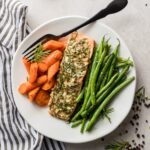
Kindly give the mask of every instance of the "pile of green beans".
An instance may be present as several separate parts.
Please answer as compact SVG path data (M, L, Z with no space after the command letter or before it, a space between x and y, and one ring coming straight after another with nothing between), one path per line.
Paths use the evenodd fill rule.
M84 81L83 87L79 95L76 100L80 109L75 113L71 119L72 126L71 127L73 128L78 126L81 125L81 134L85 131L91 131L91 130L98 120L102 115L102 111L107 108L107 105L111 102L113 97L117 95L122 90L134 80L134 77L127 78L130 67L131 66L133 66L133 62L128 58L128 59L123 58L119 56L120 42L118 44L113 51L110 44L109 45L109 40L107 40L103 37L99 45L95 48L93 56L91 60L87 74Z

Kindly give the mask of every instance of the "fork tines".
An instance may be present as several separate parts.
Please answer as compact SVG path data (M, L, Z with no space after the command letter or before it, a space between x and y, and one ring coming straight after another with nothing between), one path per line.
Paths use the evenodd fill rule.
M36 47L41 43L43 43L47 41L48 35L48 34L43 36L37 40L30 46L24 51L23 51L22 55L23 53L24 56L25 57L30 60L31 60L36 50Z

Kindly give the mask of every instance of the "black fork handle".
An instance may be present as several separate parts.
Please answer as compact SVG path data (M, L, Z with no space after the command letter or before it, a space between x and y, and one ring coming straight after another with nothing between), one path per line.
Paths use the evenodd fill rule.
M59 37L63 37L66 36L71 33L78 30L79 29L95 21L105 17L106 16L110 14L112 14L120 11L124 8L125 8L128 3L128 0L115 0L113 1L109 4L108 5L106 8L100 11L95 15L83 23L72 29L64 33L59 35Z

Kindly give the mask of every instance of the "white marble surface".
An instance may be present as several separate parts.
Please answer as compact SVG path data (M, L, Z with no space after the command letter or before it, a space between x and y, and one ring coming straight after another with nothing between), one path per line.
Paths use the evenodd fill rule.
M115 30L124 40L128 46L132 53L134 58L137 69L137 74L138 80L137 87L144 85L147 91L147 95L150 95L150 76L149 78L150 70L150 38L150 0L129 0L128 6L121 12L117 14L110 16L100 21L109 26ZM46 21L57 17L69 15L80 15L89 17L91 16L107 5L110 0L22 0L28 7L28 13L27 15L29 24L33 30L35 28L39 25ZM102 150L107 143L117 138L118 133L121 130L128 128L129 132L128 134L124 135L123 139L130 140L135 137L132 127L128 124L130 115L126 120L121 126L120 128L110 135L105 138L105 142L101 142L101 139L90 143L82 144L66 144L67 150ZM140 116L140 128L141 132L146 134L146 145L144 150L150 150L150 130L147 130L147 124L145 124L145 119L150 119L149 115L150 111L143 108Z

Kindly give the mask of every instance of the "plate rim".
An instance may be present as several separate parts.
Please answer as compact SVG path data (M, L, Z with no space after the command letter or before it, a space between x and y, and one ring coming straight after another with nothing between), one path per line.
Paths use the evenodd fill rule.
M64 16L51 19L38 26L22 40L17 49L13 57L11 73L12 86L12 90L15 104L17 109L19 113L30 126L34 129L41 134L45 136L62 142L78 144L81 143L85 143L93 141L101 138L111 133L118 128L118 126L122 124L125 119L128 115L132 107L134 100L134 96L132 99L132 103L130 107L128 112L124 115L118 124L119 125L114 125L116 126L109 131L110 132L105 132L105 134L104 134L100 137L97 136L97 137L90 139L83 140L83 139L79 141L67 140L63 140L58 137L59 138L48 136L42 133L37 129L34 128L23 115L19 110L16 103L14 95L16 95L13 93L15 93L13 89L14 84L13 75L13 71L15 66L14 65L15 59L20 48L21 46L22 48L23 43L27 41L30 37L33 34L41 28L45 26L50 23L52 23L59 20L73 18L78 18L85 19L85 20L89 19L88 17L77 15L66 15L68 16ZM96 21L98 24L103 26L109 30L121 40L123 44L127 47L128 51L130 54L134 64L135 75L135 79L134 82L135 82L134 87L134 95L135 93L137 82L137 74L135 62L134 60L131 52L127 45L117 32L113 29L107 25L99 21Z

